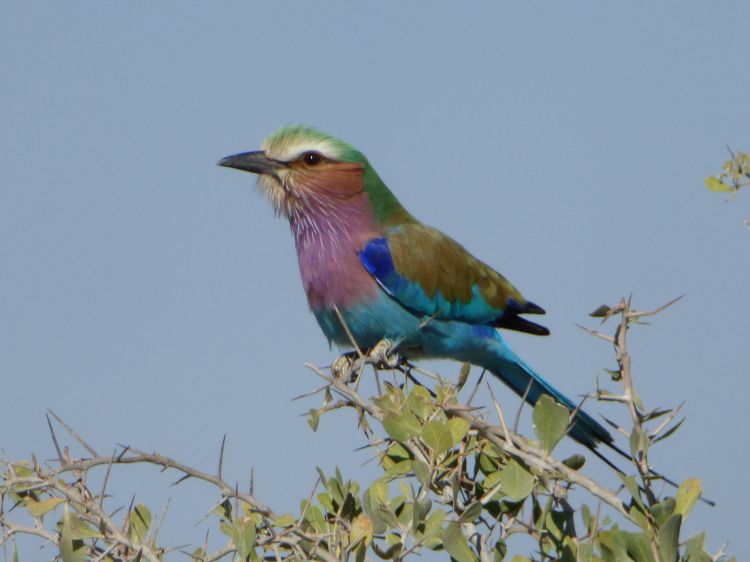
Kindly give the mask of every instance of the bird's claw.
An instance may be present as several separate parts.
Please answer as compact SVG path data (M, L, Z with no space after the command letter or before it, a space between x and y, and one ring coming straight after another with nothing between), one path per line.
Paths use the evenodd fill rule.
M401 363L401 359L399 355L392 352L395 346L389 339L382 339L370 350L368 355L373 363L378 367L392 369L396 367Z
M354 360L350 354L344 354L335 359L331 366L331 370L334 377L338 379L344 378L348 379L352 376Z
M393 343L386 339L382 339L374 347L369 350L365 356L359 356L357 352L351 352L343 354L334 360L331 366L332 375L337 379L344 379L350 383L356 381L361 370L364 365L369 364L373 365L377 369L392 369L397 367L404 361L401 357L392 351L395 347Z

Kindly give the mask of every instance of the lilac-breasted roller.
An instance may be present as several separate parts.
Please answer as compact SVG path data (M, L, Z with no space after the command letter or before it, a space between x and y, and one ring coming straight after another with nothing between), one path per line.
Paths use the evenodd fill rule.
M352 346L342 320L360 348L369 349L382 339L400 342L398 351L406 357L449 358L478 365L494 374L532 405L545 393L574 412L577 405L540 376L510 349L498 332L498 327L539 335L549 334L547 329L522 317L523 314L544 314L544 309L525 299L509 281L443 233L420 222L402 206L361 152L344 142L307 126L287 126L270 135L262 144L262 150L232 155L220 161L219 165L258 174L260 188L266 193L276 212L288 218L296 245L302 282L311 309L329 341L344 346ZM609 432L584 411L578 410L568 434L593 450L601 441L618 451Z

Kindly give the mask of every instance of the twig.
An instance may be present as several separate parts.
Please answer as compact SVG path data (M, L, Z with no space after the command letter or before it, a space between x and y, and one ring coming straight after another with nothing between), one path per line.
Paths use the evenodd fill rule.
M353 336L346 322L337 305L334 304L333 307L336 314L341 324L344 329L346 334L357 353L360 358L364 355Z

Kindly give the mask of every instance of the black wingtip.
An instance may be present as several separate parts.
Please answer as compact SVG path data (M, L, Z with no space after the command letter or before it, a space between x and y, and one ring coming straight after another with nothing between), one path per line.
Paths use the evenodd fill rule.
M516 315L503 315L494 325L497 327L531 334L541 336L546 336L550 334L549 329L543 326L527 320Z
M541 307L531 301L527 301L523 308L522 313L529 314L546 314L546 311Z

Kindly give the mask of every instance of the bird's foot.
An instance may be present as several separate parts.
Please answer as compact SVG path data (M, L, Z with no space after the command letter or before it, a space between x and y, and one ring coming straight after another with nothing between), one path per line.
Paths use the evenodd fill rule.
M356 380L357 374L357 370L353 368L355 358L357 354L350 353L346 353L335 359L331 366L331 370L334 377L338 379L346 378L348 383L353 381L351 380Z
M345 379L349 384L356 381L363 366L368 364L372 365L377 369L392 369L404 364L405 359L392 351L395 347L393 343L387 339L383 339L370 349L361 357L357 351L347 352L335 359L331 366L331 370L334 377L338 379Z
M378 368L392 369L397 367L402 364L404 360L398 354L393 351L395 347L393 343L387 339L382 339L371 350L370 348L368 355L372 363Z

